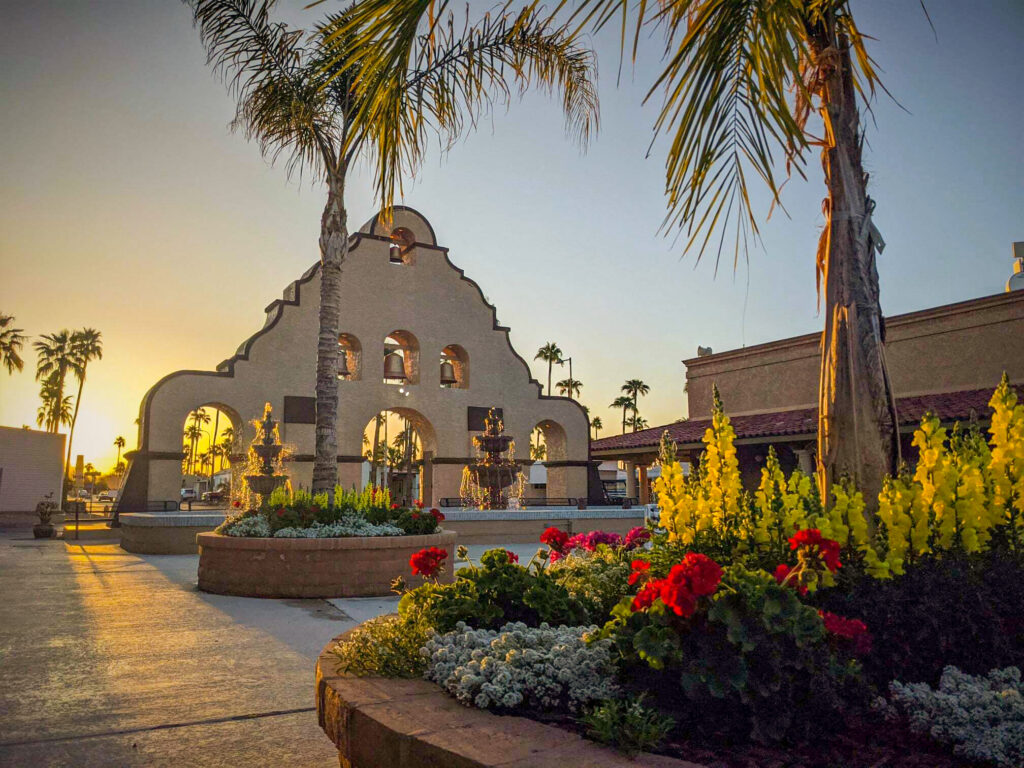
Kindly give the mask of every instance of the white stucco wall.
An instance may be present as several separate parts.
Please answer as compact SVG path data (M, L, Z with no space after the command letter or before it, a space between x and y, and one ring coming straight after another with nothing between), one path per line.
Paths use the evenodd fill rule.
M9 427L0 427L0 512L32 512L39 501L52 492L54 501L60 503L62 494L61 479L66 435Z

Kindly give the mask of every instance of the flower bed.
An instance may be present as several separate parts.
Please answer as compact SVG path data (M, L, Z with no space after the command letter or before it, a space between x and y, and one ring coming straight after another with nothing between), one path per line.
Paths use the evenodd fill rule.
M371 488L359 493L336 489L332 499L326 493L316 496L300 491L290 495L284 488L277 489L260 509L251 509L229 519L214 532L197 535L200 556L198 580L200 590L214 593L258 597L288 597L315 598L381 596L391 593L393 580L405 573L423 548L433 549L441 559L455 550L456 534L438 527L444 516L439 510L424 510L420 504L408 509L392 504L388 492ZM425 575L413 575L413 584L423 584Z
M622 536L601 532L574 537L553 527L542 534L543 548L526 564L504 549L492 550L465 566L454 582L429 581L404 593L397 616L368 622L333 651L340 674L427 678L469 707L536 718L631 752L655 752L730 768L753 765L866 768L880 764L892 768L1024 765L1024 705L1019 670L1024 660L1024 409L1004 380L992 399L993 415L987 437L975 428L946 430L929 414L913 438L922 455L915 470L888 480L873 513L852 484L839 480L821 500L812 480L797 471L787 478L771 454L755 494L742 490L729 419L717 404L699 467L686 478L671 446L664 446L661 477L655 483L663 527Z

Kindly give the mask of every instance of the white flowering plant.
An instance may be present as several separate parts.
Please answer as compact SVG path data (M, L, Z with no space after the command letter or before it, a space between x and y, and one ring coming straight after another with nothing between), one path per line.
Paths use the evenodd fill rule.
M1019 667L996 668L983 677L967 674L953 666L947 666L936 689L925 683L890 683L890 700L881 697L874 702L874 708L891 720L905 719L912 731L929 735L939 742L952 745L955 753L972 760L986 761L1002 768L1018 768L1024 764L1024 688Z
M483 709L509 710L522 708L537 710L568 709L575 712L587 704L613 698L618 695L611 642L606 640L586 641L585 636L597 627L553 627L543 622L539 627L529 627L520 622L506 624L498 630L473 629L460 622L454 631L434 636L427 643L422 652L427 659L425 677L443 687L464 704Z

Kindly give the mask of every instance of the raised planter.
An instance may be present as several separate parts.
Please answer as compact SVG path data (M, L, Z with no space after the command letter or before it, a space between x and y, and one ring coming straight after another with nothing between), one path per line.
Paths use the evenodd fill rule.
M180 512L182 513L124 513L119 516L120 528L110 530L121 537L121 547L128 552L143 554L197 554L196 536L200 533L211 531L224 522L226 516L222 513Z
M449 557L441 581L454 581L456 532L443 530L437 534L413 536L324 538L319 539L263 538L234 537L211 533L199 533L196 538L199 549L198 585L201 590L219 594L275 598L327 598L391 595L391 583L398 576L403 576L409 586L417 586L423 579L411 576L409 561L412 554L426 547L434 546L448 550Z
M673 758L644 754L632 759L564 730L521 717L495 715L489 712L463 706L429 681L346 676L336 673L337 659L330 651L343 634L326 646L317 661L317 707L320 726L338 749L341 767L349 768L539 768L702 768L695 764Z

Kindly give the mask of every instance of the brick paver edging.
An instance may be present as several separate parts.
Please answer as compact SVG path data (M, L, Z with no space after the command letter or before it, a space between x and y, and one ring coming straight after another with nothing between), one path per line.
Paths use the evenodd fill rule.
M412 576L409 564L410 555L426 547L435 546L448 551L447 568L440 580L449 582L454 579L454 562L457 534L451 531L442 530L437 534L415 536L359 537L309 539L233 537L212 533L200 533L195 537L199 548L198 586L202 591L229 595L274 598L330 598L391 595L391 581L402 575L411 588L422 584L422 578Z
M702 768L696 764L672 758L643 754L633 760L568 731L521 717L497 715L459 704L436 685L427 681L338 675L336 658L330 651L347 633L327 644L317 661L317 707L320 726L338 749L341 768L555 768Z

